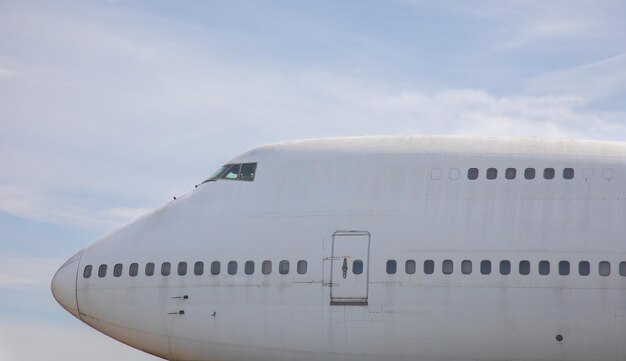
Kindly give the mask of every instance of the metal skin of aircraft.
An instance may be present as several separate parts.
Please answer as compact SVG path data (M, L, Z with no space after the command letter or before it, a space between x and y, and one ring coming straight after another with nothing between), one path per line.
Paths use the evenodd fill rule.
M256 148L233 159L214 176L185 195L99 239L73 256L58 270L51 284L54 297L67 311L95 329L130 346L165 359L187 361L312 360L490 360L626 360L626 143L540 138L445 136L401 136L397 137L350 137L290 142Z

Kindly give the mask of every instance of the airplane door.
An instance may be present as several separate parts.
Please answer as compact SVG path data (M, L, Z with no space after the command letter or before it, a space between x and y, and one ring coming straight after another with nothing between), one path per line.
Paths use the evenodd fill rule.
M333 237L331 272L331 305L367 305L368 295L369 252L370 238L369 232L348 231L350 232L336 232Z

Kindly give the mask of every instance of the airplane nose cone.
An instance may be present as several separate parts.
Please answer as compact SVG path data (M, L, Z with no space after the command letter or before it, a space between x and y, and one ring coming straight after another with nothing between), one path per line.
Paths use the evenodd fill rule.
M51 288L53 295L56 300L62 307L73 315L78 318L78 308L76 290L77 273L80 257L82 252L80 252L72 257L59 268L52 279Z

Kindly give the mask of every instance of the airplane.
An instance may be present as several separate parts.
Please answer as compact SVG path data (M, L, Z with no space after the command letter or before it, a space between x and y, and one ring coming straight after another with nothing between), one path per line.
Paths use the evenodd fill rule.
M55 274L51 286L54 297L63 308L87 325L125 344L164 359L181 361L314 360L331 361L370 360L581 361L626 360L626 143L602 141L524 137L444 136L374 136L302 140L262 146L237 156L188 193L93 242L70 258Z

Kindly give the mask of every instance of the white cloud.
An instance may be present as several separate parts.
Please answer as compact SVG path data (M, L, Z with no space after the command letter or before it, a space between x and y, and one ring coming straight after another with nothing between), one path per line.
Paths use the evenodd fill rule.
M0 253L0 288L31 287L38 287L42 286L49 287L52 278L57 269L65 262L61 259L44 257L31 257L22 255L5 253Z
M4 68L0 67L0 79L5 78L13 77L18 76L18 75L19 74L14 71Z
M626 52L618 55L592 63L569 69L549 73L535 77L529 80L526 86L529 92L540 94L568 94L576 96L592 101L618 94L626 94Z

